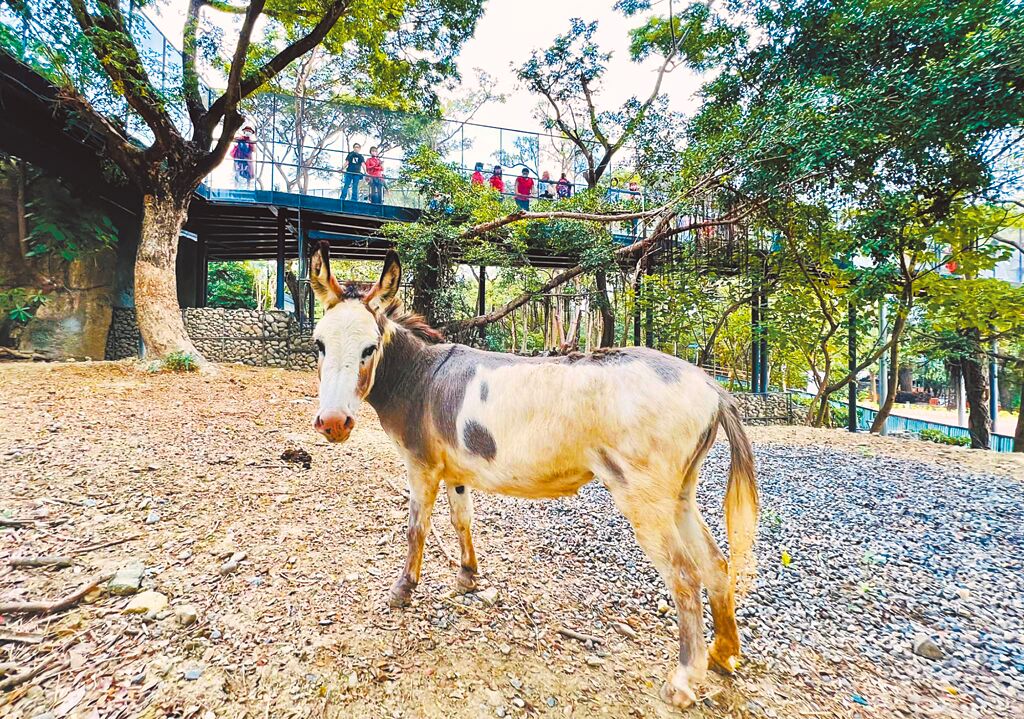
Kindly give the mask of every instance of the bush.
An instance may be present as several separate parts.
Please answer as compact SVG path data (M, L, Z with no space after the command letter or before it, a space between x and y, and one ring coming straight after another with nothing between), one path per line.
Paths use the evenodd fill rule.
M161 364L163 370L173 372L193 372L198 370L198 366L194 358L191 354L183 352L176 352L170 354L164 358Z
M255 288L256 278L254 270L244 262L231 261L210 263L208 278L208 289L207 306L231 309L254 309L256 305L256 299Z
M970 446L971 442L970 437L951 436L939 429L927 428L919 431L919 439L941 444L956 446Z

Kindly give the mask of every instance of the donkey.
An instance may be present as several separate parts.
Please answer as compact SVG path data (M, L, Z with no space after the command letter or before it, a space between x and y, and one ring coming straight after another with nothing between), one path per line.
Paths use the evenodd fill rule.
M396 296L402 275L398 255L388 252L380 279L374 284L339 283L330 271L328 243L322 242L310 260L312 290L325 309L313 335L318 352L319 406L313 427L331 442L344 442L352 432L360 400L368 399L408 469L410 507L406 564L389 592L392 607L407 605L420 577L424 544L439 487L443 480L462 556L456 582L463 592L475 589L478 567L471 532L473 514L472 489L526 498L553 498L571 495L595 477L600 479L634 529L636 538L672 593L678 611L679 663L661 690L662 698L681 709L696 701L694 686L704 680L708 666L732 674L741 651L733 604L737 577L748 572L757 521L758 501L752 449L732 399L701 370L681 360L646 348L611 349L559 357L525 358L448 343L420 317L405 310ZM732 563L727 562L697 508L696 497L699 470L720 425L731 446L731 469L724 501ZM707 588L716 637L709 651L704 641L701 584Z

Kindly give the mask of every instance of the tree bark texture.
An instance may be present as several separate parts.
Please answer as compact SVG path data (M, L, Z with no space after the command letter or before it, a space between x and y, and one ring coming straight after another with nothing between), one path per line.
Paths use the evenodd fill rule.
M601 329L600 347L610 347L614 345L615 341L615 315L610 301L608 297L606 272L602 270L595 273L596 287L598 291L597 302L600 311L602 331Z
M963 376L966 399L969 406L968 425L972 448L990 449L990 439L988 388L980 354L979 330L969 329L960 333L971 340L972 353L961 358L961 369Z
M136 257L135 276L136 317L147 355L163 357L176 352L188 353L201 365L206 361L196 349L186 333L177 295L176 263L179 234L187 216L189 197L179 199L168 193L159 195L149 194L144 195L141 235Z
M880 432L892 410L895 400L899 377L899 349L900 339L906 323L907 315L907 310L901 309L895 317L892 333L893 340L889 350L890 354L888 369L886 401L880 408L870 428L870 432L876 434Z
M1013 452L1019 452L1024 453L1024 381L1021 381L1020 404L1013 442Z

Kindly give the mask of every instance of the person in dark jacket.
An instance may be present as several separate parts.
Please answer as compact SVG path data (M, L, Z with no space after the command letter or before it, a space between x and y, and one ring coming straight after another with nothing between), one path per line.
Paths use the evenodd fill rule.
M346 157L345 162L345 177L341 197L344 201L351 187L351 199L354 201L358 200L358 189L359 183L362 177L362 171L365 158L360 152L361 145L356 142Z

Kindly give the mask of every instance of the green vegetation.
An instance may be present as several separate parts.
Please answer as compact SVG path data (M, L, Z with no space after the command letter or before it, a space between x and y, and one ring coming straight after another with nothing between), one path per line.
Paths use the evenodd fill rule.
M194 372L199 369L199 365L193 355L186 353L176 352L168 355L160 360L160 366L163 371L174 372Z
M918 433L919 439L941 444L956 446L971 446L971 441L970 437L961 437L951 436L939 429L925 428Z
M239 262L213 262L209 264L208 275L207 306L232 309L253 309L257 307L256 294L256 273L249 263Z

